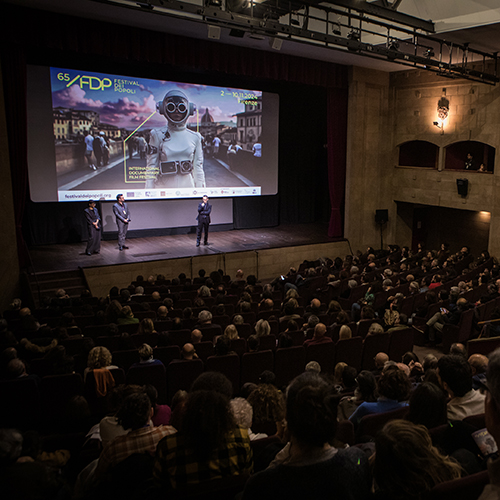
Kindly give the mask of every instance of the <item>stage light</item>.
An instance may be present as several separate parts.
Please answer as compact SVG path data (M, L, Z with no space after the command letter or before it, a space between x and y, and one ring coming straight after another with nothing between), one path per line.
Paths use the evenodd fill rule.
M398 41L395 39L390 39L388 44L388 48L389 50L398 51L400 46Z
M340 23L334 23L332 26L332 31L334 35L336 35L340 36L341 34L341 27Z
M425 57L430 58L434 57L435 55L434 49L430 48L429 49L428 48L424 54Z
M354 41L360 41L360 33L358 29L354 28L352 28L349 33L348 32L347 38Z

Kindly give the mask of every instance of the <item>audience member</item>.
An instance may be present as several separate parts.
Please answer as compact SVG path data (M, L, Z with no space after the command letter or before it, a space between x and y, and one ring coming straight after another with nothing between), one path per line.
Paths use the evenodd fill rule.
M378 498L384 499L388 498L396 500L420 499L437 484L459 478L462 470L459 464L453 460L441 454L437 448L433 446L431 439L425 427L403 420L392 420L386 424L382 430L375 436L375 447L376 451L373 466L374 483Z
M465 357L460 355L444 355L438 362L437 368L442 387L448 393L450 400L448 403L448 419L461 420L468 416L484 413L484 402L485 396L472 388L472 371L470 366Z

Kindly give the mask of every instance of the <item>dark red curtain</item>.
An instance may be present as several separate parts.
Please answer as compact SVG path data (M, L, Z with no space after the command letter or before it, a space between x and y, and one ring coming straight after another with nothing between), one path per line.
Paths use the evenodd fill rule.
M27 264L28 254L22 231L22 225L28 190L27 133L26 85L26 71L25 52L20 46L12 46L8 48L3 44L1 50L2 76L5 99L5 109L8 134L8 144L11 169L12 186L18 255L21 266ZM7 96L18 96L13 98Z
M327 124L328 140L327 138L328 154L328 171L331 211L328 233L329 237L341 237L343 234L343 211L345 196L346 161L347 141L347 121L348 93L347 89L333 89L328 89L327 102L328 111Z

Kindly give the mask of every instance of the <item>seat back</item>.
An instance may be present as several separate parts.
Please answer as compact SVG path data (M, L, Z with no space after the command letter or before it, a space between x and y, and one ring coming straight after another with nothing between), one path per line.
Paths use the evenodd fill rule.
M214 346L212 341L204 341L194 344L194 345L196 353L200 359L204 362L206 362L207 358L214 355Z
M310 361L316 361L320 364L321 368L321 373L332 374L334 370L335 352L335 345L332 341L331 343L327 343L315 345L311 345L306 347L306 363Z
M248 382L258 384L260 375L264 370L274 371L274 358L273 353L270 349L266 351L259 351L250 353L246 353L241 356L241 385L242 385Z
M244 338L237 338L239 339L235 339L231 340L230 346L230 350L236 352L240 357L245 353L247 352L247 348L246 341Z
M259 338L259 350L272 350L272 351L276 350L276 337L273 333L269 335L263 336Z
M407 352L413 352L414 330L413 328L408 328L406 329L396 330L390 334L389 351L388 350L389 359L393 361L400 362L403 356Z
M244 324L235 325L238 331L238 335L243 338L247 339L250 335L254 334L254 327L247 323L242 323Z
M131 365L140 361L137 349L133 349L131 350L114 351L113 356L113 363L121 368L126 372L127 372Z
M69 401L75 396L83 394L83 379L79 373L71 373L73 374L51 375L42 378L40 390L41 390L42 413L45 423L55 428L60 428L65 417L66 407Z
M302 346L298 346L282 349L277 349L275 352L275 365L274 372L276 376L276 384L278 388L285 386L293 379L304 371L305 365L305 348Z
M158 359L163 363L166 368L170 362L175 359L181 359L180 348L176 345L172 346L168 346L156 347L153 351L153 358Z
M39 389L37 383L34 378L28 377L21 377L23 378L12 380L0 381L0 393L2 396L2 403L0 406L0 427L8 428L9 427L17 428L21 430L39 428L41 398Z
M437 485L422 498L425 500L470 500L479 498L485 487L489 482L489 476L486 470L457 479L441 483Z
M196 359L187 361L175 360L170 363L167 368L168 400L170 402L174 394L179 390L189 391L191 386L194 381L204 370L204 365L202 359Z
M373 438L377 433L378 431L382 429L387 422L397 419L403 419L407 414L409 410L408 406L407 406L391 411L372 414L362 417L359 423L356 434L357 440L368 436Z
M359 372L361 368L361 361L363 341L360 337L354 337L347 339L339 340L336 345L335 354L335 365L340 362L344 362L348 365L354 367Z
M362 360L361 365L363 370L375 370L375 365L374 358L377 353L381 352L388 353L389 349L390 335L387 333L379 333L381 334L370 335L365 338L363 343L362 354Z
M92 414L98 416L104 416L107 410L105 398L98 397L96 391L96 384L93 370L87 373L84 383L84 395L87 400ZM115 369L111 369L110 371L115 382L115 386L125 383L125 373L123 369L119 368Z
M228 354L223 356L214 356L208 357L205 364L207 371L215 371L224 374L231 382L233 386L233 395L235 395L239 392L240 384L240 357L236 354Z
M201 333L202 332L204 341L213 341L214 337L221 335L222 335L223 332L221 326L216 324L213 324L200 328Z
M167 393L166 372L164 364L146 364L148 363L138 366L134 366L129 368L126 379L127 384L133 384L142 386L150 384L154 386L158 392L158 404L167 404Z
M187 343L191 343L191 331L188 329L183 329L179 330L172 330L168 332L168 340L171 345L176 345L182 350L183 346Z

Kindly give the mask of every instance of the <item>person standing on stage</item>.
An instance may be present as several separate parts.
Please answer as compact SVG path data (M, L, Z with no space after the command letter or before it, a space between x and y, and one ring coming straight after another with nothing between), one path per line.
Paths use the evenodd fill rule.
M91 255L92 253L99 254L100 250L101 238L100 224L101 220L100 216L96 207L96 203L92 200L89 200L88 204L88 208L85 209L84 212L87 223L88 233L88 240L86 250L86 255Z
M126 203L125 203L123 194L118 194L116 198L117 200L113 207L113 211L115 216L118 229L118 240L119 250L128 249L129 247L125 245L125 241L129 223L131 219L130 216L130 212Z
M197 218L198 222L197 237L197 242L196 247L200 246L200 242L203 230L204 232L204 245L208 245L208 237L209 225L211 221L210 217L212 206L209 202L208 196L204 195L201 202L198 207L198 214Z

